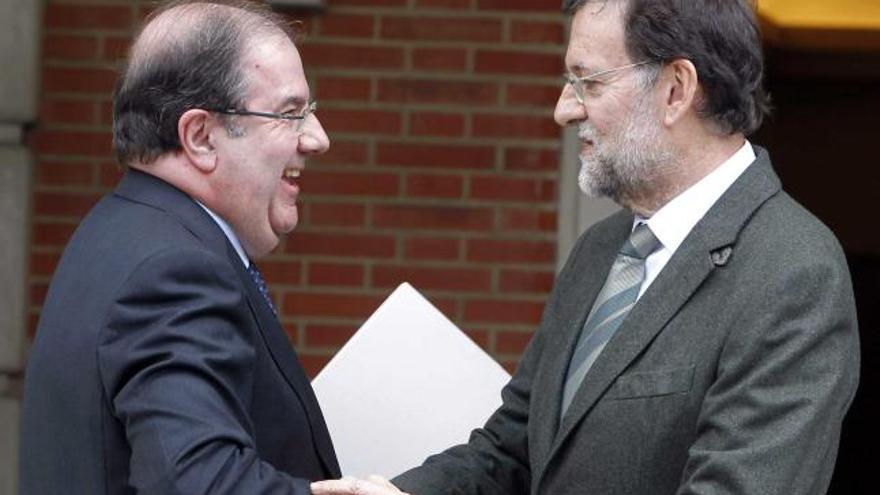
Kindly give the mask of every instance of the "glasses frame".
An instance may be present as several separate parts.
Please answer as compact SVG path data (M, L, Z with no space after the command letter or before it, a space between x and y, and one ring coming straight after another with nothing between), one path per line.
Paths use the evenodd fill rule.
M562 76L566 83L572 86L576 98L580 104L585 104L586 100L585 90L583 86L583 82L601 83L606 82L597 78L625 70L631 69L650 64L658 63L658 60L645 60L642 61L599 71L584 76L578 77L566 72Z
M310 100L299 114L254 111L243 109L212 109L208 111L220 114L238 116L252 116L289 121L297 121L297 130L301 129L306 118L316 112L318 104L316 100Z

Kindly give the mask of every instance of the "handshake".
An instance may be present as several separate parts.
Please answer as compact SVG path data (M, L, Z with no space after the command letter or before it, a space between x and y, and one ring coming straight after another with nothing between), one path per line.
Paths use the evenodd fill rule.
M373 475L364 480L351 477L347 477L337 480L329 480L316 482L311 484L311 493L314 495L410 495L401 491L389 481L382 477Z

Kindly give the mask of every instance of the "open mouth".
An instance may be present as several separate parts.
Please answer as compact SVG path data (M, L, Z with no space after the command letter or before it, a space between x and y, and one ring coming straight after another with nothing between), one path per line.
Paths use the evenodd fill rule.
M293 168L285 168L282 175L282 179L287 182L293 184L295 180L299 178L301 174L301 170Z

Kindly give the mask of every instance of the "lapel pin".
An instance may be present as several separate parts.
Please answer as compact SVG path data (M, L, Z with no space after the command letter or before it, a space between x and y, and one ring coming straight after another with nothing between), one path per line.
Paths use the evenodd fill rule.
M727 264L732 253L732 247L726 245L726 247L713 251L710 254L712 261L716 266L721 267Z

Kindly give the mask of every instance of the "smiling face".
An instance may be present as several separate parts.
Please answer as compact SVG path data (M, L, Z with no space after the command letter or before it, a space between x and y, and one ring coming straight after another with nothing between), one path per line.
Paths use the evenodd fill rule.
M670 155L663 143L661 122L658 116L655 92L644 85L641 71L644 66L610 72L585 85L584 103L579 103L570 84L565 86L556 107L555 118L560 125L578 125L581 142L579 186L589 195L606 196L627 207L630 197L651 186L652 175L660 172L664 163L670 161ZM623 19L624 2L596 2L583 7L573 16L570 40L566 56L566 69L577 77L626 66L642 60L632 61L626 52Z
M282 235L291 231L298 222L297 200L299 189L296 179L304 168L307 156L325 152L329 147L329 140L316 116L312 114L303 122L293 121L254 116L233 116L234 133L218 125L212 137L217 155L217 169L212 185L216 200L211 207L231 225L250 257L260 258L276 247ZM298 51L288 38L279 35L258 37L244 52L242 60L247 86L244 110L279 113L300 113L307 104L310 94Z

